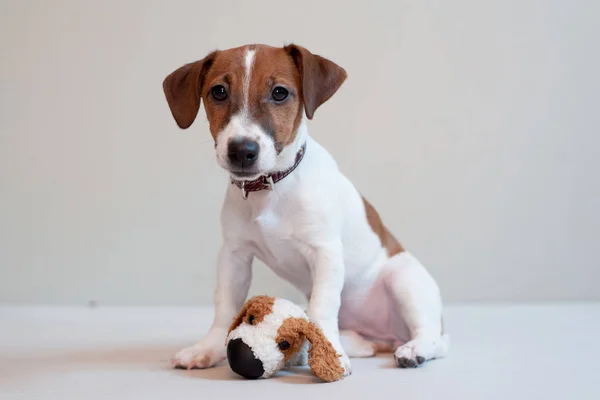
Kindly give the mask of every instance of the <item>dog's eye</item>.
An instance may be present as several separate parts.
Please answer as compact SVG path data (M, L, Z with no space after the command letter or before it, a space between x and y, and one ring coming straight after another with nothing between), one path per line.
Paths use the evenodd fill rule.
M226 89L223 85L216 85L211 89L211 93L213 98L218 101L224 101L228 96Z
M248 318L248 322L250 325L254 325L253 324L255 320L255 317L253 315L249 315Z
M281 350L288 350L290 347L290 343L284 340L284 341L279 342L279 344L278 345Z
M277 102L281 102L287 98L289 94L289 91L283 87L279 86L278 86L273 89L273 90L271 94L273 100Z

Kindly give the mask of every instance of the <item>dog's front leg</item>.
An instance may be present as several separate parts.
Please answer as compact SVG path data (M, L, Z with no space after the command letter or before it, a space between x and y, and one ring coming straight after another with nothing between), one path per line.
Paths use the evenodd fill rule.
M341 293L343 288L345 269L343 257L342 245L340 241L334 241L326 245L321 245L314 250L314 258L311 266L312 280L312 289L308 311L309 318L319 326L338 354L346 375L351 374L351 362L342 348L339 335L338 316L341 303Z
M173 357L172 366L176 368L209 368L224 360L226 356L226 350L225 343L229 326L241 308L247 296L251 280L251 274L252 254L243 247L225 244L221 249L218 259L217 285L214 297L215 309L215 315L211 328L203 339L193 346L183 349Z

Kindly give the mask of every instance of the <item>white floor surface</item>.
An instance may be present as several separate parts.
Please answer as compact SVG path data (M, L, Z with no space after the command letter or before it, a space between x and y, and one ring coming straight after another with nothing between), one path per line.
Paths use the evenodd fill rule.
M296 369L267 380L249 381L236 377L226 364L209 370L182 371L168 369L168 360L173 353L197 340L211 323L212 310L208 308L85 308L0 306L0 399L147 399L338 399L490 399L544 399L600 399L600 304L560 304L556 305L509 305L451 306L446 308L445 325L451 337L450 357L426 363L424 367L412 370L395 369L391 354L383 354L371 359L353 359L353 375L342 381L329 384L317 382L308 369Z

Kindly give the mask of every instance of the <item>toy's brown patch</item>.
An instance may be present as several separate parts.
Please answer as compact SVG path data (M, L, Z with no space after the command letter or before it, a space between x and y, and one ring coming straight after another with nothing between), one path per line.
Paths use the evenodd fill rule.
M313 373L321 379L327 382L331 382L336 381L342 378L344 374L344 369L339 359L340 355L336 351L332 344L327 339L321 330L313 323L301 318L287 318L284 322L286 332L291 335L295 332L306 337L311 344L309 351L309 365Z
M404 251L404 249L401 245L391 233L384 225L378 213L372 205L362 196L368 222L374 232L379 238L383 247L387 250L388 256L392 256Z
M327 382L331 382L336 381L342 378L344 373L344 369L339 359L340 355L336 351L331 343L327 339L319 328L313 323L308 323L305 334L311 345L309 352L309 366L315 375Z
M275 301L274 297L264 296L254 296L245 303L240 312L234 319L229 329L228 334L243 322L246 322L251 325L255 325L263 321L266 315L271 314Z
M305 335L302 332L304 325L299 322L300 318L287 318L283 322L278 330L276 340L277 345L284 341L288 342L290 346L288 349L284 350L279 347L279 349L284 355L285 362L288 362L294 355L300 351L306 339Z

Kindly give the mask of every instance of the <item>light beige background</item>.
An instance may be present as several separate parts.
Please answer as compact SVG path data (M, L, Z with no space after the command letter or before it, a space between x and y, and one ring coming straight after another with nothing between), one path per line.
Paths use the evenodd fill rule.
M600 58L598 51L600 3L593 1L390 1L386 2L314 1L79 1L5 0L0 3L1 84L0 109L0 301L37 303L162 304L211 303L219 238L218 213L227 181L225 173L216 166L204 113L189 131L179 131L171 117L160 87L164 76L184 63L203 57L210 50L255 42L279 45L293 41L346 67L350 77L339 93L317 113L309 131L333 153L343 170L375 205L397 237L425 263L439 282L447 301L600 299L598 259L600 140L599 84ZM261 266L257 266L252 291L299 298L297 293Z

